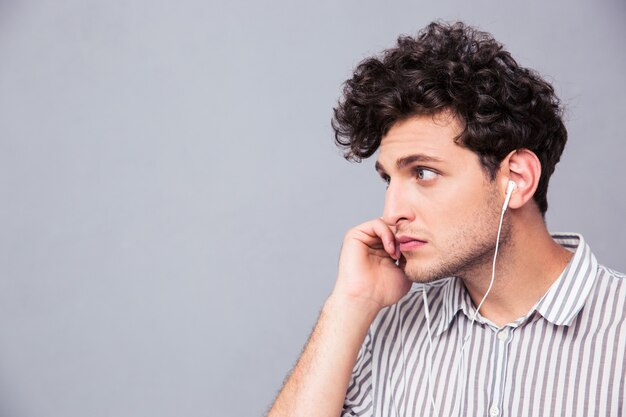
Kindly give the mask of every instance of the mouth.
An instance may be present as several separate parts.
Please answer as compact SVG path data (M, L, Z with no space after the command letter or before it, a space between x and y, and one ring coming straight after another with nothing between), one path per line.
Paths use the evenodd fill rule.
M399 246L401 252L407 252L418 249L422 247L428 243L425 241L420 239L407 236L401 236L397 238Z

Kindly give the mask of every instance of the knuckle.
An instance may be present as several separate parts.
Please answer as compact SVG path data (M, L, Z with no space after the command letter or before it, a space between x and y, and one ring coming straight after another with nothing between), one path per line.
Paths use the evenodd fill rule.
M358 232L358 229L356 228L350 228L346 233L344 237L344 241L348 240L355 236Z

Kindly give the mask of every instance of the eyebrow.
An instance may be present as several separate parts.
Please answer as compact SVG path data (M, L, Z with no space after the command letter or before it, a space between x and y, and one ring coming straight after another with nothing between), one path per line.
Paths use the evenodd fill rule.
M422 154L414 154L399 158L396 162L396 166L397 170L401 170L407 166L412 164L415 162L423 162L438 163L443 161L435 157ZM379 161L376 161L375 166L376 171L380 173L386 172L385 171L382 165Z

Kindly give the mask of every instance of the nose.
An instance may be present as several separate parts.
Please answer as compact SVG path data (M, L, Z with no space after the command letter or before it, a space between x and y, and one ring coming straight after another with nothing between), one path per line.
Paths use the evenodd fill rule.
M414 215L409 196L410 196L409 191L403 186L402 182L398 182L390 181L389 185L386 191L385 202L382 219L387 224L391 226L396 226L404 222L411 223L414 219Z

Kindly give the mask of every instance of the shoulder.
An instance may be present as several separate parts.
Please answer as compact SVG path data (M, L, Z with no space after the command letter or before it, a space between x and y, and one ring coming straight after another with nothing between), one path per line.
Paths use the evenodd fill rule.
M620 327L626 323L626 275L602 265L598 265L597 274L589 295L586 301L584 309L588 321L595 323L600 328L608 327L611 328L616 326Z
M626 299L626 274L617 271L603 265L599 265L595 284L593 289L594 295L602 301L604 299L617 298L622 300ZM626 314L626 309L622 312Z
M622 273L610 268L603 265L599 265L599 271L602 276L602 274L606 275L606 278L613 280L622 280L626 279L626 274Z
M597 274L594 287L594 292L607 293L604 295L608 295L612 294L617 295L621 294L625 296L626 286L626 274L617 271L603 265L598 265Z

